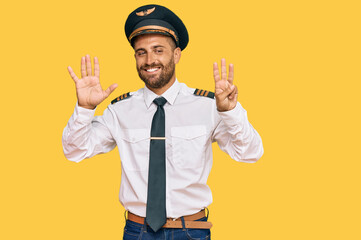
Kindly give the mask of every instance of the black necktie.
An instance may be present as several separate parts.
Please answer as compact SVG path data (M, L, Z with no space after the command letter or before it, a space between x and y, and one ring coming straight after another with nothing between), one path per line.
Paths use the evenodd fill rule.
M164 111L163 106L167 101L165 98L161 97L160 98L156 98L153 102L158 106L157 110L153 117L151 130L150 151L149 169L148 182L147 205L146 214L146 221L149 225L155 232L159 230L166 222L166 179L165 175L166 171L165 158L165 115Z

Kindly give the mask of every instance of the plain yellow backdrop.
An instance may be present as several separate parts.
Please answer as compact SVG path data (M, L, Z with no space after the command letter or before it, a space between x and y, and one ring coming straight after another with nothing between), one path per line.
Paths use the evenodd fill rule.
M224 57L235 65L235 83L239 89L239 100L246 110L250 121L260 134L264 143L265 155L255 164L236 163L214 145L214 164L209 180L214 200L210 207L210 219L213 223L212 238L217 240L232 239L258 240L263 239L361 239L360 222L360 144L360 41L360 1L298 1L274 0L240 1L234 0L212 1L163 1L152 1L168 7L181 17L189 31L190 41L177 68L177 78L191 87L213 90L212 63ZM134 1L107 0L101 1L48 1L34 0L30 1L8 1L0 6L1 129L0 176L1 189L0 206L0 240L19 239L121 239L124 225L124 209L118 201L118 193L120 182L120 161L117 150L85 160L77 164L66 160L62 152L61 135L76 103L75 87L66 69L69 64L79 74L81 56L88 54L99 57L103 88L117 82L120 86L96 111L100 115L112 99L125 92L134 91L143 86L137 75L132 50L125 37L124 23L128 14L138 6L153 2L140 0Z

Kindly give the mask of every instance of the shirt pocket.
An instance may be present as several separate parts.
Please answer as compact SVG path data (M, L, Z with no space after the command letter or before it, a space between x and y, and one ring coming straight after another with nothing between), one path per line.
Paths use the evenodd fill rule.
M150 134L149 129L122 129L119 135L121 140L118 147L119 149L122 165L125 169L133 171L143 171L148 169L149 161Z
M175 127L171 128L172 148L173 162L180 168L197 168L201 167L204 163L205 151L205 147L207 139L206 136L206 127L203 125L195 125L193 126Z

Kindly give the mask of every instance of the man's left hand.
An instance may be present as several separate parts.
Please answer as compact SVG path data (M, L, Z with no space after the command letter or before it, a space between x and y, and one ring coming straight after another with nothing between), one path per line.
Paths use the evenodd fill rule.
M220 112L232 110L236 105L237 103L238 91L237 87L233 84L234 68L233 64L229 64L229 68L228 79L227 76L226 61L223 57L221 60L221 74L220 76L218 65L216 62L213 65L213 72L215 83L215 94L217 109Z

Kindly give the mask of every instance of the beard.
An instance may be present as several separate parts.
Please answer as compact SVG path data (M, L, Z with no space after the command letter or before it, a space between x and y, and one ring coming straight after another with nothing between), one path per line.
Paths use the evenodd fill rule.
M146 85L146 86L154 89L158 89L163 87L167 84L169 83L175 72L175 66L173 56L165 66L161 63L159 63L145 64L140 67L137 67L138 74L139 76ZM161 71L160 75L148 76L144 73L145 69L153 68L157 68L159 67Z

